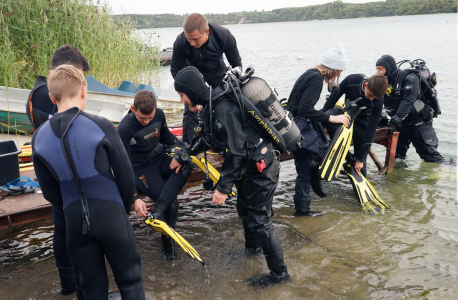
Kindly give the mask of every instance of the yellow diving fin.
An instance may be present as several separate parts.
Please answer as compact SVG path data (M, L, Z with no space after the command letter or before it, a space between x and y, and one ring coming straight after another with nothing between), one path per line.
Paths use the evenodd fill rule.
M210 179L216 184L218 182L220 178L220 174L218 170L209 162L207 160L209 175ZM197 156L191 156L191 159L194 164L205 173L206 173L206 163L205 158L199 155L195 155ZM231 192L228 196L232 197L236 195L234 191L231 191Z
M347 154L352 141L353 127L354 121L360 112L358 107L356 106L349 109L348 114L351 118L349 126L347 127L342 124L336 132L333 137L327 150L320 163L318 167L318 171L320 176L322 180L330 181L335 178L336 178L344 162L344 160Z
M199 261L203 266L205 263L201 258L197 251L179 234L172 228L170 227L164 222L157 219L148 218L143 222L156 231L164 235L170 236L188 255L190 257Z
M362 208L364 212L372 213L376 214L380 213L384 213L384 210L389 207L380 197L374 188L367 179L363 176L358 174L354 168L354 164L349 163L345 163L343 167L344 169L343 173L345 173L349 178L358 199L361 204Z

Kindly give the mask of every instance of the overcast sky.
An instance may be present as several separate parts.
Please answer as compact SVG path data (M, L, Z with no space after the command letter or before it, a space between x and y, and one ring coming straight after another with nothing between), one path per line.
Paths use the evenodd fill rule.
M287 7L299 7L311 5L322 4L332 2L332 0L228 0L167 0L101 0L111 6L115 14L125 13L138 14L161 14L165 13L178 14L185 14L193 12L206 13L223 13L260 10L270 10ZM342 2L357 3L362 3L380 1L384 0L345 0Z

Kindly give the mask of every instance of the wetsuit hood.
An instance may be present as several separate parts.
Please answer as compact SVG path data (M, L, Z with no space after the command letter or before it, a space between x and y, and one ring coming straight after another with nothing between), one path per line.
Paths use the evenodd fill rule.
M385 76L387 77L390 84L393 84L398 74L398 70L395 59L392 56L388 55L384 55L376 61L376 66L381 66L385 68L386 70Z
M186 94L187 96L194 106L198 104L201 105L205 105L209 96L210 90L202 75L196 67L189 66L184 68L178 72L175 78L174 86L176 91Z

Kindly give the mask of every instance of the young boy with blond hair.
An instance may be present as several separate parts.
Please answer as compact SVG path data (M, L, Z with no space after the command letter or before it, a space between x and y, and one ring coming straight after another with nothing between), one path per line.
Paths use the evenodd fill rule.
M108 279L105 263L105 256L108 261L123 299L145 299L141 274L141 261L134 233L127 216L132 205L135 188L133 173L128 157L113 125L106 119L85 113L87 94L87 83L81 71L70 65L62 65L48 72L47 79L50 99L58 107L58 112L54 115L35 132L32 141L32 154L36 174L45 198L57 208L64 211L67 231L67 246L72 263L80 271L79 284L77 293L78 299L108 299Z

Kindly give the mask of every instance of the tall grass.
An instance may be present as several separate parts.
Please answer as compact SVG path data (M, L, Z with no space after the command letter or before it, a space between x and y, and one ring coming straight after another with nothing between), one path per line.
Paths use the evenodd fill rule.
M32 89L37 75L45 75L49 69L52 56L55 50L62 45L70 43L79 49L88 59L91 69L88 75L92 75L106 85L116 88L124 79L138 83L151 84L158 73L160 62L148 58L159 55L160 47L150 36L137 36L141 34L124 18L122 22L112 18L110 8L90 0L85 1L77 0L2 0L0 4L0 85L5 86Z

